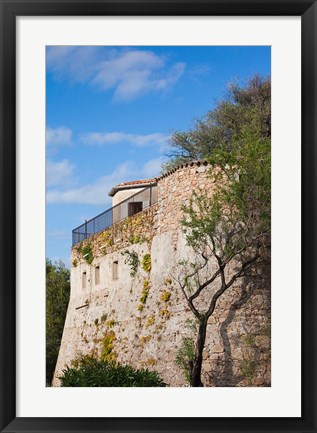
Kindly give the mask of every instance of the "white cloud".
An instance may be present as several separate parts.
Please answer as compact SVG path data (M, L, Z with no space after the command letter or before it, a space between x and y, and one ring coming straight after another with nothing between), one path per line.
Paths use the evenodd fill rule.
M69 186L75 183L74 175L74 170L75 168L73 164L66 160L56 162L51 160L47 160L46 165L46 187L59 186Z
M185 63L177 63L169 69L156 71L155 68L149 67L145 67L141 70L132 68L118 76L116 83L116 87L114 95L114 99L118 101L126 101L134 99L138 96L146 94L150 92L166 91L172 88L182 75L185 69Z
M90 183L79 187L64 189L65 184L61 182L52 186L60 187L48 189L46 196L47 203L62 204L79 204L98 205L111 206L111 199L108 195L108 193L114 185L127 181L150 178L158 176L161 170L161 166L164 161L164 156L159 156L161 157L151 159L142 165L137 165L134 163L129 161L122 164L115 168L112 173L101 177ZM61 163L60 165L60 171L63 171Z
M103 89L108 89L115 86L115 84L125 79L126 75L134 72L147 73L153 70L163 67L164 63L163 59L149 51L134 50L134 51L121 52L115 57L106 61L101 62L99 66L100 70L94 78L93 82Z
M159 157L150 160L146 162L143 168L143 172L144 176L150 178L158 176L160 174L162 165L164 161L164 159L163 157Z
M113 186L126 180L131 180L135 174L135 170L132 164L127 162L117 167L111 174L98 178L97 180L87 185L62 191L55 189L47 191L46 197L47 203L69 203L98 205L103 204L110 203L111 199L108 197L108 193Z
M60 126L57 128L49 128L51 127L46 128L46 143L48 147L52 147L56 146L67 145L71 143L73 134L71 129L64 126Z
M81 135L81 139L83 143L91 145L103 145L115 143L129 143L133 145L143 147L143 146L154 145L164 146L168 140L169 136L161 133L143 134L132 134L121 132L92 132Z
M84 82L90 79L95 74L98 63L101 58L102 51L103 51L101 47L93 46L82 46L78 47L74 46L49 46L46 51L46 65L48 70L58 79L67 79L73 82Z
M121 101L128 101L145 94L152 92L165 91L173 87L185 71L185 63L176 63L172 65L168 65L167 59L148 50L129 49L131 50L100 47L48 47L47 51L46 62L48 71L52 72L56 78L61 79L65 78L73 82L88 82L103 91L113 89L114 93L114 100Z

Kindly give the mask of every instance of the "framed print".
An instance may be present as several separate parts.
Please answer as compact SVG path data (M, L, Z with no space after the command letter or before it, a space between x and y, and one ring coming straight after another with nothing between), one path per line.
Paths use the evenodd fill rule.
M39 2L1 0L1 395L1 432L114 431L315 432L316 366L315 188L316 180L316 1L180 2L43 1Z

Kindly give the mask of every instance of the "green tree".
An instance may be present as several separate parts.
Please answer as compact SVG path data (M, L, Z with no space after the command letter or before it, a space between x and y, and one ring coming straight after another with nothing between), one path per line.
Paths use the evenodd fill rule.
M247 126L248 131L264 139L271 137L271 82L270 77L265 78L255 75L243 86L236 83L229 84L226 97L217 103L215 109L211 110L203 117L194 121L193 128L188 131L172 131L171 142L170 159L167 163L163 165L163 171L167 171L180 164L193 160L197 160L207 158L213 153L214 149L219 148L230 150L233 144L240 140L244 130Z
M202 357L206 336L207 322L215 310L218 300L239 278L255 276L261 274L270 257L270 148L268 140L257 139L251 135L246 141L230 151L218 150L213 157L214 167L211 173L216 186L212 198L202 194L194 194L188 206L183 207L184 216L181 223L186 234L187 244L192 248L193 256L187 261L181 263L182 271L177 280L191 310L199 322L195 349L195 354L190 373L192 386L203 386L201 379Z
M50 259L46 259L46 381L49 385L52 381L60 346L67 309L70 293L70 272L61 261L53 263Z
M206 191L192 195L189 205L183 206L183 217L181 224L186 235L187 243L192 249L192 254L188 260L181 262L179 274L176 278L188 304L198 323L197 337L194 343L194 355L188 366L191 386L204 386L201 379L202 355L206 338L207 322L215 310L218 301L239 278L263 275L270 262L271 202L271 162L270 79L261 79L255 75L244 88L234 84L229 87L229 97L218 103L216 108L201 120L197 121L194 128L187 132L175 132L172 138L174 152L170 165L166 164L166 169L188 160L206 158L213 164L210 173L215 188L210 196Z

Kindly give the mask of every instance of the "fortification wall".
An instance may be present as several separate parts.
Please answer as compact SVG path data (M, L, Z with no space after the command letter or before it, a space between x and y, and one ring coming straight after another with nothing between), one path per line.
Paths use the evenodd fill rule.
M63 336L53 384L58 387L61 370L82 354L103 355L138 368L143 367L157 371L169 386L187 386L182 372L175 364L175 358L184 336L193 336L193 331L185 324L194 318L177 283L180 273L179 261L191 258L192 252L186 245L186 239L180 228L181 205L188 201L194 190L200 189L212 194L213 185L208 175L209 166L205 164L191 164L158 179L158 201L156 205L115 225L72 249L71 294ZM215 312L208 322L206 343L203 355L203 381L208 386L270 386L270 284L267 272L257 279L240 281L233 285L219 301ZM91 254L83 258L87 246ZM83 286L83 272L87 283ZM139 262L136 267L136 257Z

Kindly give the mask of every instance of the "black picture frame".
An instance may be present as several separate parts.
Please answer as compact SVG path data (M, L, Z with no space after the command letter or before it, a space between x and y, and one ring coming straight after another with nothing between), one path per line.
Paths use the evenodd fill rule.
M0 55L1 75L1 132L0 161L1 166L0 259L1 356L0 363L0 432L157 432L253 432L316 432L316 376L317 368L316 359L317 347L316 318L317 314L316 301L316 205L316 172L317 89L316 85L317 67L317 1L299 0L243 0L182 0L131 1L83 0L0 0L0 11L1 51ZM16 270L16 131L16 16L67 16L121 15L132 16L207 16L301 16L302 30L302 58L301 62L302 80L302 179L301 183L302 199L302 348L302 416L298 418L251 418L218 418L20 418L16 416Z

